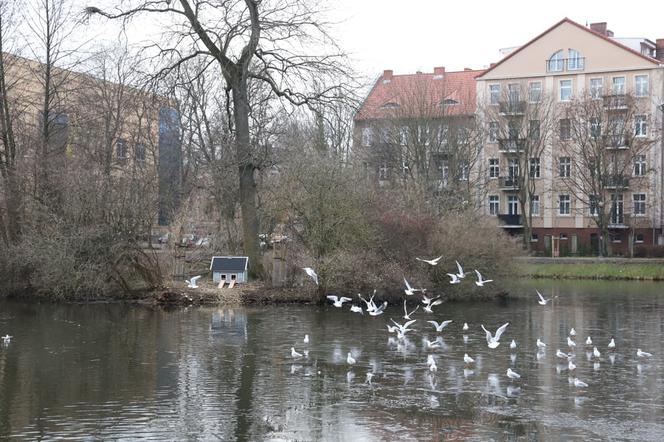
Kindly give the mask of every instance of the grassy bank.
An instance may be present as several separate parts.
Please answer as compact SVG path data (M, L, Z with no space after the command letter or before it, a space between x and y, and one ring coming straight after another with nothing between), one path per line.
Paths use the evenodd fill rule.
M664 264L660 263L652 263L596 262L581 262L559 263L552 262L550 263L524 263L518 267L518 271L521 276L540 278L581 279L634 280L664 280Z

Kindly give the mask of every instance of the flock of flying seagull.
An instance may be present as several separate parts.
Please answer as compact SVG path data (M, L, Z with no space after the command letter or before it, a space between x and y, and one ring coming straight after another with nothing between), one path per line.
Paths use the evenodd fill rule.
M571 327L567 341L569 354L557 349L556 357L567 361L567 368L570 374L570 383L577 388L585 388L589 385L571 374L576 370L574 351L577 347L576 339L577 331ZM395 334L398 341L405 340L408 333L416 330L410 327L418 321L410 317L420 308L420 304L408 312L408 301L404 298L403 305L405 323L401 324L390 318L393 325L386 324L388 333ZM367 300L360 294L356 295L366 306L365 310L360 303L351 305L350 312L362 314L366 311L370 316L378 316L384 314L388 304L387 300L378 306L374 301L375 289L373 295ZM424 312L433 314L433 307L443 303L439 296L434 298L426 296L426 288L414 289L404 277L405 288L404 292L406 296L412 296L419 292ZM510 323L504 323L493 333L480 324L485 334L488 348L495 349L500 345L500 340ZM460 284L467 274L459 262L455 260L457 268L457 273L446 273L450 278L450 284ZM585 346L588 350L589 358L599 362L601 353L593 343L592 339L589 335L585 342ZM344 303L354 301L350 297L328 295L327 297L334 307L342 308ZM440 322L428 319L427 323L432 325L438 334L453 321L447 320ZM434 341L424 339L424 344L427 351L444 346L440 337ZM426 361L429 371L433 373L437 371L437 364L433 355L429 354ZM538 338L536 342L538 360L542 357L547 344ZM318 285L318 277L314 269L310 267L303 267L304 272ZM474 270L477 277L475 284L480 287L492 281L484 279L479 270ZM417 260L435 267L443 257L441 256L433 259L415 258ZM510 380L515 381L521 378L520 374L508 367L505 374ZM557 296L546 299L537 289L538 305L545 306ZM291 357L297 359L308 356L307 350L301 353L291 346ZM615 339L611 338L607 346L612 362L616 346ZM636 355L639 359L652 358L652 354L637 348ZM466 353L463 358L466 367L474 365L475 360ZM350 367L357 362L352 353L348 352L346 362ZM513 350L517 348L517 343L513 338L509 347ZM370 383L374 373L368 372L366 382ZM465 332L469 330L469 325L465 322L461 330ZM305 335L303 343L308 344L310 340L309 335ZM511 357L513 363L515 359L514 353ZM464 336L464 343L468 337Z

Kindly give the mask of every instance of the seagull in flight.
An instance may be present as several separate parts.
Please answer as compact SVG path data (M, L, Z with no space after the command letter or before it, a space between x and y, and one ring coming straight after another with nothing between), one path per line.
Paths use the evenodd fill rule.
M501 336L505 331L509 324L510 323L505 323L500 327L496 330L495 335L492 335L490 331L489 331L481 324L481 328L485 331L487 343L489 348L494 349L500 345L499 340Z
M419 258L416 257L416 260L429 264L432 266L436 266L443 256L442 255L438 257L430 260Z
M637 357L644 358L649 358L653 356L651 353L643 351L639 348L637 350Z
M203 276L199 275L194 277L193 276L190 280L186 280L184 281L188 284L187 287L190 288L198 288L197 281Z
M410 316L416 312L419 308L419 305L412 311L409 313L407 310L407 302L408 301L404 300L404 314L403 319L407 320L411 320Z
M359 313L363 315L363 310L361 306L352 305L350 309L350 311L355 313Z
M376 293L375 289L371 297L368 301L366 300L358 293L358 297L365 303L367 307L366 308L367 312L371 313L372 311L376 310L377 307L373 300L374 297Z
M406 288L404 291L407 296L411 296L417 292L425 292L425 289L414 289L409 283L404 276L404 281Z
M435 321L431 320L427 321L427 322L433 325L437 332L441 333L443 329L448 325L454 321L452 320L446 320L439 323Z
M4 344L9 344L11 342L12 336L8 335L6 335L2 337L2 339Z
M484 280L482 276L478 270L475 270L478 280L475 282L477 286L482 287L483 287L485 283L493 282L493 280Z
M461 281L457 274L447 273L447 274L451 279L450 284L459 284Z
M353 300L351 298L343 297L339 297L335 295L329 295L326 297L332 301L333 301L333 305L338 308L341 308L344 302L348 302Z
M404 338L406 333L414 330L407 328L411 325L417 321L418 320L411 320L402 325L396 322L392 319L390 319L395 325L398 328L397 333L397 337L398 339L402 339Z
M306 274L312 278L316 284L317 285L319 285L318 278L318 276L314 270L315 269L313 269L309 267L304 267L302 268L306 273Z
M423 309L426 312L432 314L433 312L432 307L438 305L442 304L443 302L439 297L437 298L432 299L425 296L423 298L423 302L425 305Z
M538 303L543 306L548 304L548 302L555 298L554 297L547 299L545 299L541 293L537 290L536 291L536 292L539 298Z
M521 377L518 373L512 370L510 369L512 368L508 368L506 372L507 377L511 379L520 379Z
M373 316L377 316L383 314L386 307L387 307L388 303L387 301L384 301L382 305L379 307L370 311L369 310L369 315Z
M458 261L455 261L458 271L457 276L462 279L465 278L466 274Z

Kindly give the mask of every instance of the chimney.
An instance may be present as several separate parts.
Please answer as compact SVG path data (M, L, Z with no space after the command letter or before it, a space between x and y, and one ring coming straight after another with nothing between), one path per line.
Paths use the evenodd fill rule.
M601 22L597 23L591 23L589 28L593 31L602 35L610 37L613 36L613 32L612 32L607 29L607 22Z
M384 70L383 75L383 83L390 83L392 79L393 75L393 70Z
M445 67L434 67L434 74L433 79L441 79L444 77L445 71Z
M489 67L492 68L498 63L490 63Z
M470 68L466 68L468 67L464 68L464 71L471 71L474 69Z
M655 58L660 61L664 63L664 38L662 39L657 39L656 42L656 49Z

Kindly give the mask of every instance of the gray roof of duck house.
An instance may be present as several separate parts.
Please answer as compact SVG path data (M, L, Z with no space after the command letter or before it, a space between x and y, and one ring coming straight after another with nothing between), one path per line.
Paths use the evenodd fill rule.
M210 270L214 272L243 272L247 270L248 264L248 257L234 256L213 256L211 261Z

